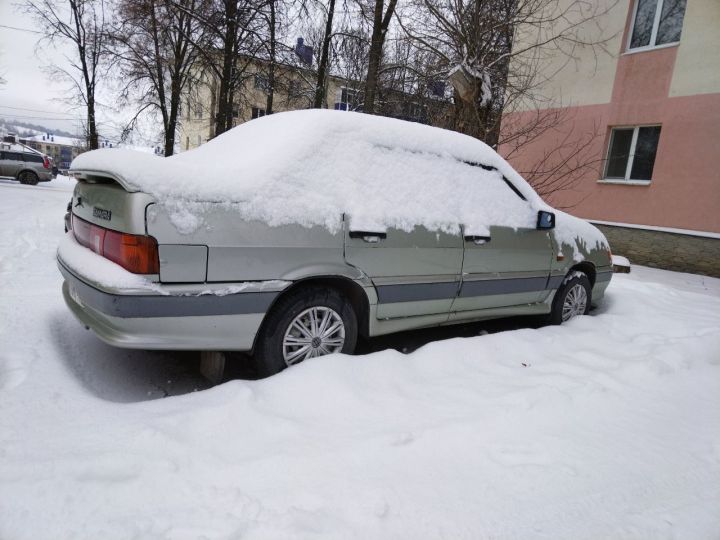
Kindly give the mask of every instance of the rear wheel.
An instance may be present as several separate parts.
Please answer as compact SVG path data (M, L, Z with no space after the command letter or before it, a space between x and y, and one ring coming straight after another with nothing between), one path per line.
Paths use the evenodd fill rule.
M39 180L38 176L32 171L23 171L19 174L18 179L21 184L32 185L36 185Z
M317 287L312 287L298 291L280 300L268 315L259 336L254 355L256 367L261 376L268 376L310 358L338 352L348 354L353 353L357 340L357 319L352 305L336 290Z
M591 297L591 285L587 275L579 271L574 271L567 276L561 286L558 290L553 301L552 310L548 317L548 323L558 325L577 316L586 314L590 311Z

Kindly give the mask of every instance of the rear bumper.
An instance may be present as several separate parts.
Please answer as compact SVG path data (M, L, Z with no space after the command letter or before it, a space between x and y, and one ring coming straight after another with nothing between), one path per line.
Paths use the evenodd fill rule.
M65 302L76 318L95 333L103 341L111 345L124 348L174 350L229 350L248 351L252 349L255 338L267 310L280 291L254 290L251 284L249 290L220 296L201 291L164 294L148 292L141 294L123 294L118 291L106 291L92 285L67 267L59 258L58 266L65 279L62 289Z

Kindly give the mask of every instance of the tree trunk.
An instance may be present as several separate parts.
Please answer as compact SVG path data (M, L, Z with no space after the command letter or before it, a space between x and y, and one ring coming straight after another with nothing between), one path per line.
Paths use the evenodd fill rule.
M165 142L164 155L168 157L174 154L178 115L181 97L180 75L176 69L171 82L171 87L168 120L165 133Z
M373 16L373 27L369 54L368 69L365 87L363 106L363 111L370 114L374 114L375 110L375 101L378 79L378 74L382 57L382 52L386 34L398 0L389 0L387 11L383 14L384 4L384 0L376 0Z
M93 150L99 148L99 139L96 124L95 109L94 90L91 94L89 90L88 94L87 109L88 139L88 149Z
M273 105L275 81L276 44L275 27L276 23L275 0L270 0L270 59L268 77L268 91L266 107L266 115L269 115L273 113Z
M236 51L235 42L237 38L237 4L236 0L225 0L225 16L227 23L223 46L223 65L220 80L220 87L218 99L218 108L215 125L215 137L232 128L232 110L234 77L235 55Z
M313 108L322 108L325 101L326 81L326 75L329 59L329 48L332 37L332 27L335 8L335 0L330 0L328 6L328 12L320 61L318 67L317 80Z

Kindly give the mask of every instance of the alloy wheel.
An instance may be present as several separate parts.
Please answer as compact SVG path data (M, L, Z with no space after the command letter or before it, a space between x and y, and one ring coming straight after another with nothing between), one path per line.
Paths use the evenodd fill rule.
M585 314L587 303L587 293L584 287L581 284L577 283L568 290L563 303L562 314L562 321L564 322L576 316Z
M308 358L316 357L341 351L345 342L345 326L341 317L337 312L328 307L316 306L305 310L292 320L285 333L283 340L283 359L288 367Z

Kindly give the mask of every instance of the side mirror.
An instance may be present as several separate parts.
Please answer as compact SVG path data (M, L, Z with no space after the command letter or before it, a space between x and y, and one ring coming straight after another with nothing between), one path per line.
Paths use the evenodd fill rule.
M550 230L555 228L555 214L551 212L540 210L538 212L537 225L537 229L542 230Z

